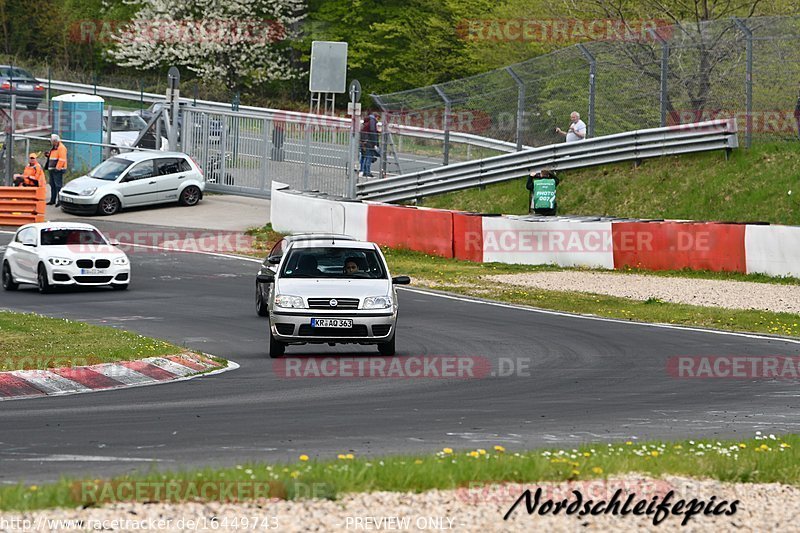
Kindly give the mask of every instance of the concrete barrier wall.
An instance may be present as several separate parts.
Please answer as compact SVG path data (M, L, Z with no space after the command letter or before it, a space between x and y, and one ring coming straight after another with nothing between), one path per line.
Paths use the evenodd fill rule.
M585 222L566 220L558 220L551 222L535 222L503 217L484 217L483 222L483 262L496 262L516 264L557 264L563 266L578 266L610 269L614 267L614 257L612 247L612 222Z
M343 233L362 240L368 240L367 223L368 205L360 202L346 202L299 194L290 190L288 185L273 181L271 193L271 212L270 221L274 230L283 233L321 232L330 233Z
M800 227L794 226L770 225L748 225L745 232L745 239L746 269L748 273L761 273L773 276L787 276L800 277Z
M556 218L546 221L532 221L509 216L486 216L459 212L373 203L351 202L300 194L289 190L285 184L273 182L271 222L274 230L285 233L316 232L336 232L388 246L414 250L438 256L478 262L497 262L513 264L554 264L569 267L577 266L608 269L635 268L654 270L709 270L800 277L800 227L790 226L667 221L653 222L588 222Z

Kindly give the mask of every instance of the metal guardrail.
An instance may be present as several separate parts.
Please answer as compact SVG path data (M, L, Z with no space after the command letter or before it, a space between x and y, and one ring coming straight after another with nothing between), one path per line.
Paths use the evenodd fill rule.
M164 94L142 92L88 84L75 83L57 80L38 79L39 82L57 91L95 94L101 97L150 102L158 102L167 99ZM306 113L240 105L238 111L253 117L273 119L282 119L292 122L307 122L313 125L321 123L349 128L351 122L349 118L310 114ZM516 145L509 142L462 132L449 132L450 142L458 143L505 152L516 152ZM392 133L413 137L435 140L444 140L445 131L398 124L390 124L389 129ZM189 104L197 111L231 112L231 103L181 98L182 103Z
M461 190L519 178L543 169L564 170L625 161L633 161L655 157L722 149L729 150L738 147L736 119L724 119L669 127L640 130L589 139L583 141L546 146L469 162L461 163L384 179L359 183L357 192L360 199L388 202L408 200L431 195Z

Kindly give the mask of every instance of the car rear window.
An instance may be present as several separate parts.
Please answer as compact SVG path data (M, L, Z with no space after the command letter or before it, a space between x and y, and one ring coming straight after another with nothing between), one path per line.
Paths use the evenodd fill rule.
M33 79L33 76L28 72L22 69L16 68L4 67L0 67L0 77L7 78L11 78L18 79L16 78L29 79Z
M375 250L356 248L326 247L311 247L299 246L291 249L282 266L281 277L290 278L327 278L350 279L386 279L387 275L383 262ZM358 268L346 272L347 263L353 263Z

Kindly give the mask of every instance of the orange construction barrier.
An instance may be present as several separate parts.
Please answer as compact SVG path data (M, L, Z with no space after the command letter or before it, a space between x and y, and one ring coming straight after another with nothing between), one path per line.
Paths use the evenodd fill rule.
M45 221L45 203L46 187L0 187L0 226L21 226L25 224Z

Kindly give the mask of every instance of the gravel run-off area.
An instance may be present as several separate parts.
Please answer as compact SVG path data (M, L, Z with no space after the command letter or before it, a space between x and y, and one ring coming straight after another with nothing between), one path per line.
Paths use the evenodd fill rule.
M488 276L483 279L488 281L540 289L601 294L639 300L654 298L667 302L735 309L753 309L777 312L800 313L800 285L791 285L738 281L656 276L652 275L605 273L592 271L557 271L553 272L536 272Z
M800 531L800 488L781 484L737 484L677 477L657 479L631 474L613 479L556 483L532 483L431 491L417 494L407 493L379 492L347 495L338 500L265 500L234 504L226 503L119 503L103 507L71 510L63 509L25 513L0 513L0 531L19 532L24 519L28 525L37 524L40 531L53 529L55 525L45 520L84 520L82 525L73 524L71 530L154 531L240 530L311 531L420 531L507 532L549 531L560 532L589 531L680 531L685 532ZM653 524L653 516L615 515L586 516L527 513L524 501L514 511L507 522L502 518L522 492L529 488L534 495L538 487L542 489L540 506L548 500L574 502L577 497L570 491L579 490L585 500L609 500L617 489L623 489L622 502L633 492L636 501L657 499L661 503L668 491L673 491L672 506L680 499L722 505L719 511L730 510L733 500L739 500L734 514L717 516L695 515L682 527L683 516L669 516L657 526Z

